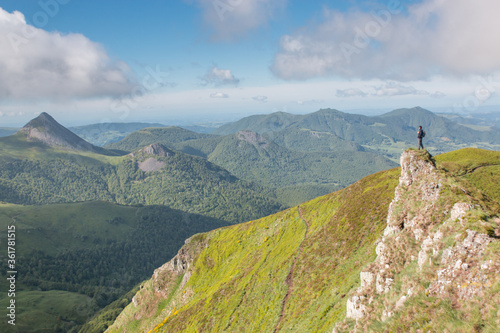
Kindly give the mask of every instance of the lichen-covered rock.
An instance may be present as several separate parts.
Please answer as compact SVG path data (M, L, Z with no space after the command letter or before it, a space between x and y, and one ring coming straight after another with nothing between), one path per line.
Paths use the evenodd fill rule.
M360 292L361 292L372 286L375 280L375 276L373 273L369 272L361 272L360 275L361 281Z
M445 295L451 293L461 299L466 300L476 295L481 295L484 288L489 286L488 281L493 277L489 275L496 273L495 271L482 268L481 259L487 246L492 240L488 235L479 233L472 230L466 230L467 236L463 241L452 248L444 249L442 256L441 263L444 268L437 271L437 278L431 283L427 289L427 293L431 295Z
M468 211L474 208L474 205L467 203L462 202L458 203L455 203L451 211L451 220L455 220L459 219L460 220L464 218Z
M453 225L441 228L437 225L445 223L444 218L450 213L451 217L447 222L452 223L457 220L462 221L475 205L464 202L449 203L445 199L446 206L437 206L446 179L437 170L431 159L419 152L407 151L401 156L401 174L394 198L388 209L387 224L382 237L378 242L375 250L377 257L368 270L360 273L361 285L347 301L347 317L358 320L367 316L368 311L372 312L378 298L391 292L397 276L406 265L418 260L419 273L426 270L426 274L437 265L441 265L441 269L435 270L437 276L426 290L419 289L429 295L449 293L452 289L458 298L465 300L480 294L492 279L493 265L480 260L481 256L491 239L487 236L467 229L467 236L455 246L444 250L443 240L451 234L444 234L453 230ZM385 309L380 314L380 320L386 321L407 304L409 298L417 293L418 283L414 281L404 286L409 292L390 296L391 301L383 301ZM438 222L433 216L438 210L444 220ZM408 245L414 246L414 250L406 249ZM439 262L439 254L442 254Z
M363 298L359 296L355 296L350 299L347 300L346 318L351 318L357 320L362 319L364 316L366 312L366 306L362 304L362 302Z

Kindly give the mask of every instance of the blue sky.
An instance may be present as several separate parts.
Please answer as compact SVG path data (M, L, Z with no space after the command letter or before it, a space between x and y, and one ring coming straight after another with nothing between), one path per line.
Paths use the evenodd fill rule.
M469 113L500 104L496 91L500 91L500 22L495 15L500 11L500 3L496 0L471 1L467 0L308 1L302 0L105 0L2 0L0 6L0 126L19 126L43 111L50 113L64 124L71 125L109 121L152 121L172 124L192 121L233 120L251 114L276 112L307 113L323 108L333 108L348 112L381 113L397 108L419 106L438 111Z

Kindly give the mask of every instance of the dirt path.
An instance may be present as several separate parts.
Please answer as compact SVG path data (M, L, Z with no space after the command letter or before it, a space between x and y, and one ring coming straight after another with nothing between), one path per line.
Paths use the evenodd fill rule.
M284 314L288 299L293 289L293 277L296 265L298 259L301 255L303 251L303 245L308 235L310 225L308 221L303 217L303 212L302 208L298 205L298 212L300 217L306 225L306 231L303 239L299 247L298 253L294 260L289 272L284 282L288 285L288 288L282 303L282 307L279 319L277 324L275 327L274 332L276 333L284 317Z

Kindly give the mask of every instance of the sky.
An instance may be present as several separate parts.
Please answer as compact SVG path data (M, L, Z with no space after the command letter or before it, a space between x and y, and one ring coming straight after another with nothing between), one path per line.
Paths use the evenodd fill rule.
M348 0L342 1L268 0L0 0L0 127L21 126L41 112L47 112L67 126L104 122L158 122L169 125L193 122L230 121L252 114L265 114L278 111L303 114L326 108L355 113L380 114L394 109L420 106L433 111L469 114L500 106L500 19L500 1L496 0Z

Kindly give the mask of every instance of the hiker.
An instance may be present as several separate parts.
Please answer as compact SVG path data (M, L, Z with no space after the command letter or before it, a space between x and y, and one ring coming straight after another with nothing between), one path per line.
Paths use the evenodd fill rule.
M422 140L425 136L425 131L423 131L422 126L419 126L417 134L418 141L419 143L418 150L423 149L424 149L422 142Z

